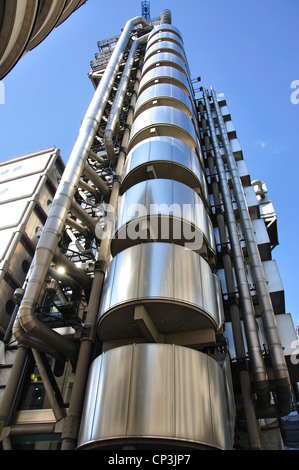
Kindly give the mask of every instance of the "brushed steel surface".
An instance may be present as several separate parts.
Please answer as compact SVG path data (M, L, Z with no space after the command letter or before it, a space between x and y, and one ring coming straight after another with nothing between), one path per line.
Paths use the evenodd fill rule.
M162 31L168 31L174 33L179 36L179 37L183 42L182 35L177 27L174 26L169 24L162 24L160 25L154 26L154 27L149 36L149 40L151 38Z
M156 34L149 38L147 45L147 49L157 42L166 41L172 42L178 45L183 49L183 42L179 37L178 35L173 33L169 31L162 31L156 33Z
M149 36L149 40L155 36L156 34L160 34L162 32L169 32L177 35L179 40L183 43L183 39L182 35L179 30L175 26L167 24L162 24L160 25L154 26L153 30L150 32Z
M155 242L133 246L121 252L113 258L107 270L99 312L98 332L102 340L130 337L132 338L141 336L134 322L134 309L136 305L144 304L149 315L157 330L163 334L206 328L213 328L217 330L223 322L223 311L218 309L217 298L220 284L215 282L215 278L207 262L199 255L193 251L179 245Z
M123 173L123 180L121 188L121 194L133 185L148 178L147 169L148 165L153 165L155 170L155 178L168 178L182 182L195 190L197 190L207 203L208 199L208 195L206 179L203 170L203 158L200 147L199 159L196 154L187 144L180 140L173 137L161 136L150 138L134 146L127 156Z
M44 350L48 350L48 345L55 344L56 352L71 358L75 353L76 347L73 342L57 333L39 320L36 315L36 309L47 274L48 268L55 254L60 236L64 229L67 216L72 204L78 183L90 153L91 146L97 132L120 64L124 56L133 28L140 24L147 27L148 23L143 17L135 17L127 22L115 47L99 84L85 114L80 127L79 134L67 163L59 184L50 212L39 240L37 255L33 259L29 280L19 310L19 318L23 329L32 344L32 340L43 344Z
M134 115L135 119L139 116L141 112L152 107L161 106L165 105L174 107L182 111L192 120L194 116L190 100L186 93L182 89L177 86L171 84L165 83L159 83L151 86L143 91L139 96L136 103L135 111Z
M144 89L148 87L157 83L167 83L175 85L182 89L188 96L192 95L188 81L183 73L173 67L167 66L158 66L155 68L150 70L143 75L140 81L139 92L139 96L143 91Z
M96 359L91 366L78 444L79 449L97 448L100 443L105 447L117 444L116 439L125 439L128 443L138 439L150 446L153 439L157 445L180 445L184 440L184 447L193 446L197 448L220 449L225 450L231 448L231 429L229 425L225 399L225 388L222 369L215 360L200 352L180 346L160 344L138 344L116 348L104 353Z
M185 55L181 47L176 44L169 41L160 41L162 42L155 43L149 48L147 50L144 57L144 61L146 61L152 56L157 54L158 53L172 53L176 55L182 59L185 64L187 64L187 60Z
M173 53L169 52L161 52L150 56L144 63L142 71L142 76L150 69L155 67L159 65L164 65L168 66L169 65L176 68L184 74L188 78L186 66L184 61L177 55Z
M134 145L145 139L159 135L179 138L189 145L194 151L198 153L200 147L199 140L192 122L185 113L175 108L171 108L166 106L159 106L156 108L151 108L146 110L134 120L131 131L128 149L130 151Z
M214 256L216 249L212 223L208 215L201 198L195 191L184 184L168 179L150 179L136 184L126 191L119 199L114 235L111 245L111 252L113 257L120 251L135 244L153 240L178 243L188 247L199 253L204 253L207 249L212 251Z

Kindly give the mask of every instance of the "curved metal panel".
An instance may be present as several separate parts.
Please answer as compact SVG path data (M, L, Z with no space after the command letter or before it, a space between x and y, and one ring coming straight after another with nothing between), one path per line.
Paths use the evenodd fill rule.
M175 54L168 52L161 52L150 56L144 63L142 71L143 76L147 71L160 65L167 66L171 66L178 69L181 72L188 78L187 71L185 63L181 58L181 57Z
M78 449L106 448L124 445L124 441L136 445L149 446L156 445L158 449L167 446L180 446L183 440L185 448L227 450L231 448L232 437L226 407L223 371L215 360L203 353L180 346L161 344L140 344L119 347L104 353L93 362L90 371L78 444Z
M182 41L183 41L182 36L179 30L175 26L168 24L164 24L156 26L155 26L149 35L149 39L150 39L156 34L162 31L169 31L178 35L181 40Z
M146 51L144 59L145 61L149 59L152 55L162 52L169 52L179 56L186 64L186 59L185 55L181 48L177 45L168 41L162 41L158 43L155 43Z
M7 0L6 2L2 1L3 5L3 16L1 24L0 65L0 79L7 75L25 53L35 47L57 26L63 21L67 19L74 11L83 5L86 0L50 0L46 1L30 0Z
M0 61L0 79L2 79L15 65L22 56L27 46L33 31L38 15L39 2L36 0L31 1L25 0L18 2L15 0L1 2L6 4L1 9L4 7L3 16L1 23Z
M130 150L135 145L141 141L154 136L169 136L179 138L189 145L195 152L199 152L200 145L193 123L186 114L176 108L172 108L165 106L159 106L156 108L151 108L146 110L137 117L132 126L128 148Z
M149 178L149 174L153 167L156 178L169 178L184 183L198 192L204 199L205 204L208 205L208 195L206 179L202 168L204 167L202 154L200 152L200 160L192 149L184 142L173 137L160 136L147 139L134 146L127 156L125 163L123 174L123 179L121 189L121 194L135 184Z
M168 66L159 66L155 68L148 71L140 80L139 93L140 94L148 87L158 83L166 83L173 84L177 86L183 90L188 96L191 96L190 88L189 83L184 74L175 68Z
M173 32L163 30L163 31L158 32L150 38L149 39L147 43L147 49L153 45L154 43L164 41L168 41L177 44L183 51L183 42L180 37L176 34L172 33Z
M222 313L217 310L217 294L219 287L215 282L212 272L207 262L199 255L193 251L179 245L155 242L133 246L121 252L113 258L107 270L99 312L99 322L98 331L102 340L141 337L134 320L134 310L136 305L143 304L157 331L163 334L207 328L219 329L223 321Z
M66 6L67 2L66 0L52 0L52 2L44 2L38 17L36 25L33 32L32 36L28 45L28 49L31 50L37 46L53 29L56 25Z
M215 243L212 224L201 199L195 191L184 184L168 179L151 179L134 185L119 198L115 230L111 245L112 256L125 249L136 244L151 241L161 241L171 243L177 243L188 247L196 252L204 254L211 252L215 257Z
M182 111L191 119L193 119L193 112L190 100L189 98L183 90L177 86L166 83L159 83L147 88L140 94L137 100L135 108L134 119L143 111L152 107L161 106L165 105L174 107Z

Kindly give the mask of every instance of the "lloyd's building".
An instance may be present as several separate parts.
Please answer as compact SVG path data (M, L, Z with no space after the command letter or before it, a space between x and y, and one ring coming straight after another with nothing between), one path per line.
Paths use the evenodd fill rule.
M297 338L290 314L285 312L283 290L272 250L278 244L276 216L264 182L251 180L225 97L213 89L200 88L200 98L195 97L181 32L172 22L171 12L165 9L159 18L151 21L147 14L127 21L120 35L100 41L90 74L95 93L83 119L78 137L66 166L61 173L42 224L33 219L30 230L36 237L36 244L29 243L31 256L22 285L17 284L9 303L13 320L2 320L0 421L2 449L125 450L284 449L288 415L297 410L299 368L292 361L291 342ZM10 269L3 278L14 277ZM57 158L57 150L49 153Z

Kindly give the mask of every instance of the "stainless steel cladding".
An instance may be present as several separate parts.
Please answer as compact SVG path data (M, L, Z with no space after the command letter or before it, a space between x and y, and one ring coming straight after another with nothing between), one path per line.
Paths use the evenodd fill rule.
M215 257L215 241L212 223L201 199L195 191L184 184L167 179L151 179L134 185L119 198L115 231L111 244L111 252L113 256L122 250L130 246L148 241L161 241L177 243L188 247L199 253L211 253Z
M163 10L161 16L161 23L164 24L171 24L172 21L171 12L170 10L166 9L167 10Z
M165 136L178 137L189 145L191 149L198 153L199 141L191 120L187 117L185 113L175 108L164 106L160 106L158 107L145 110L141 115L137 117L132 126L129 146L129 150L131 150L133 146L143 140L156 135L161 135Z
M158 66L161 65L171 66L178 69L180 71L187 77L186 65L184 61L183 61L181 57L171 52L158 52L155 54L150 56L145 62L143 68L143 75L149 70Z
M78 449L107 448L120 441L126 444L140 442L149 447L155 445L161 449L168 445L194 449L218 449L227 450L232 448L231 425L224 398L226 393L222 369L215 360L204 354L189 348L162 344L141 344L119 347L102 354L93 362L90 372L85 405L78 444Z
M152 31L149 36L149 40L154 36L158 34L162 31L168 31L176 34L182 42L183 43L182 35L181 34L179 30L175 26L166 24L161 25L155 26L155 27Z
M154 170L154 178L169 178L177 181L182 182L200 194L203 199L205 204L208 204L208 196L207 185L203 169L203 157L200 151L199 159L195 152L185 143L177 138L164 136L160 136L147 139L134 146L127 156L124 168L121 192L123 192L135 184L147 179L150 171Z
M174 244L154 242L137 245L129 248L116 255L111 262L107 270L99 312L99 334L102 340L129 338L135 338L139 336L138 329L134 321L134 310L136 305L144 304L146 310L157 330L163 334L177 332L211 328L218 330L223 322L223 311L219 309L217 298L219 286L207 262L199 255L190 249Z
M166 41L162 41L152 44L153 45L149 48L148 48L145 54L144 61L146 61L152 56L157 54L158 53L171 53L179 57L184 61L182 62L187 63L185 55L181 47L177 44L164 40Z
M181 47L182 51L184 52L183 46L183 42L181 38L178 35L168 31L167 32L165 30L155 33L157 34L150 36L147 45L147 50L154 44L157 42L163 41L164 40L177 44Z
M174 107L184 112L190 119L194 118L194 117L190 100L186 93L180 88L177 86L166 83L159 83L152 86L146 89L140 94L136 103L135 118L143 111L152 107L160 106L166 105Z
M159 66L154 69L152 69L145 73L140 81L140 85L139 92L140 93L146 88L157 83L168 83L176 85L180 88L190 97L191 93L190 86L186 77L184 74L175 68L167 66Z

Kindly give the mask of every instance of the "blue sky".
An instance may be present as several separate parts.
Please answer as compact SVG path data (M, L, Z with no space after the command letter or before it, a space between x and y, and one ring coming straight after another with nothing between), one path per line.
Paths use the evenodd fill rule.
M276 0L215 0L205 1L151 0L150 5L152 18L158 16L165 7L171 10L173 23L182 32L192 77L201 76L203 86L208 88L211 84L218 93L224 91L252 179L259 179L265 181L277 215L280 245L272 253L277 262L285 290L286 302L286 311L292 314L295 326L299 319L299 312L297 298L299 261L298 256L299 237L298 202L298 142L299 104L291 103L291 94L299 99L299 92L291 88L292 81L299 80L298 52L299 48L299 38L298 27L299 5L297 0L280 1ZM4 79L5 103L0 105L0 162L8 159L54 145L60 148L63 159L66 163L78 135L79 128L93 94L93 87L87 76L97 48L97 41L119 34L128 19L141 15L141 0L104 2L100 0L89 1L52 33L34 50L28 53Z

